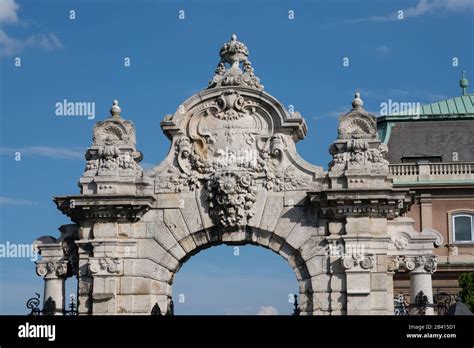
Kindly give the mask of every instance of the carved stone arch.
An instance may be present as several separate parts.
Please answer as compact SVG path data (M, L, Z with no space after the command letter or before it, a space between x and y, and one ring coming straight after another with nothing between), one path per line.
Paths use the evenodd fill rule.
M358 92L352 103L352 109L340 119L337 139L329 149L333 158L327 171L306 162L298 155L295 143L306 135L306 124L298 113L289 113L281 103L265 91L249 60L247 47L234 36L220 51L220 59L214 75L207 88L186 100L173 115L167 115L161 123L162 130L171 141L171 147L164 161L145 173L139 165L142 155L135 147L135 130L132 123L121 118L118 101L114 101L109 118L98 123L94 130L94 143L87 149L85 170L80 180L81 194L54 198L58 208L77 224L76 248L70 248L78 267L78 296L81 314L149 314L157 302L163 312L171 307L173 276L187 257L209 246L220 244L255 244L269 248L285 257L297 275L300 286L300 306L305 314L393 314L393 275L401 266L410 272L414 292L422 291L430 297L432 272L436 270L436 258L431 248L441 245L440 233L432 230L414 231L414 221L404 216L412 203L408 190L394 189L385 155L388 149L377 137L375 117L364 110ZM38 266L56 301L62 301L63 272L44 272L50 262L56 262L60 271L67 265L61 243L38 244L44 260Z
M166 296L162 296L159 304L160 308L166 308L170 298L172 297L172 287L176 275L184 264L196 254L213 246L224 245L238 246L251 245L262 247L270 250L283 257L293 271L298 284L300 308L302 314L313 314L313 284L311 275L309 269L315 268L311 264L315 260L311 258L306 260L308 252L305 248L301 249L296 249L286 242L285 238L275 238L271 246L262 242L266 238L260 238L261 236L272 234L272 232L248 226L238 230L219 232L216 226L205 231L199 231L195 234L214 234L220 234L219 239L210 240L205 243L189 248L180 259L167 253L163 254L161 258L155 261L166 270L165 277L159 281L170 285L167 288L169 292ZM174 259L174 262L170 264L170 258ZM173 269L168 267L173 263Z

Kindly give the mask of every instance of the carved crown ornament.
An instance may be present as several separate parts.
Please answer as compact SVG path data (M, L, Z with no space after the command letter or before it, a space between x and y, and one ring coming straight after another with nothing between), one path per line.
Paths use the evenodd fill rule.
M250 88L261 91L265 88L260 82L259 78L255 76L253 67L248 58L249 50L242 42L237 41L237 36L233 34L230 41L224 44L220 51L220 56L221 58L216 68L214 77L210 80L208 88L232 86L238 86ZM242 69L239 67L242 63ZM230 67L226 67L227 63Z

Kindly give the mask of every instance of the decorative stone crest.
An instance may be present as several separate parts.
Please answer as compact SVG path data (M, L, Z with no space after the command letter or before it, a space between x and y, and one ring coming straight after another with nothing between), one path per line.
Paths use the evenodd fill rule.
M192 191L201 187L217 189L219 182L231 172L235 173L234 179L240 176L239 171L246 171L254 184L260 183L267 189L277 191L301 189L308 186L311 179L295 169L287 159L285 154L288 150L288 136L281 133L272 133L272 123L262 115L266 114L261 105L253 99L243 96L238 90L228 89L223 91L212 100L203 103L188 112L193 115L189 122L185 134L178 133L174 142L175 146L175 166L168 166L167 170L155 182L155 192L173 192ZM209 192L210 197L214 194Z

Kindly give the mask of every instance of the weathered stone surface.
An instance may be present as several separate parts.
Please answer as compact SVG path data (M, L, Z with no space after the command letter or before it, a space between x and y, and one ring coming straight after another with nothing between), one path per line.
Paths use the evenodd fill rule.
M379 291L373 290L370 295L371 297L372 305L371 310L378 310L387 311L387 299L386 292L384 291Z
M325 256L316 256L306 261L306 265L310 274L310 275L314 276L322 274L326 274L328 273L327 262L327 257Z
M189 231L193 234L197 233L203 229L203 225L200 213L196 201L195 197L185 199L183 198L180 202L180 211L185 221ZM206 243L204 241L203 243L199 243L199 245Z
M372 273L371 276L371 290L386 290L388 287L388 275L385 273Z
M269 196L267 199L260 227L261 230L266 231L273 232L279 220L274 218L280 216L283 209L283 196ZM264 245L268 245L269 241L269 238L265 238L260 240L260 244Z
M325 251L323 244L323 238L317 237L312 237L308 239L300 246L299 251L301 255L301 256L304 260L308 260L312 258L317 255L324 255Z
M42 236L36 242L43 259L37 263L37 273L45 278L45 294L51 294L57 303L64 303L64 279L69 276L79 277L80 314L150 314L151 309L157 302L163 314L170 308L173 279L186 259L203 249L224 243L235 245L254 244L269 248L284 258L293 270L299 284L301 313L321 315L362 314L386 314L393 310L393 273L402 270L409 272L414 291L423 290L431 299L431 273L437 270L432 248L444 244L435 230L415 231L411 220L403 216L411 203L408 193L393 189L385 157L387 149L378 139L375 117L364 110L362 100L357 92L350 111L340 117L337 139L330 147L332 159L327 172L304 161L297 153L295 143L305 137L307 130L304 120L298 112L289 113L281 103L266 93L249 60L247 47L234 36L220 50L220 60L214 75L207 88L185 101L173 115L167 115L161 123L162 130L171 141L170 153L160 164L145 173L139 164L143 157L136 147L136 132L133 123L122 118L118 102L114 101L110 116L94 126L92 145L87 149L85 170L79 181L81 195L55 198L56 205L75 223L60 227L61 237ZM329 245L339 248L334 252Z
M110 223L95 223L93 227L93 230L94 238L99 238L116 237L118 234L118 225L115 221Z
M330 292L331 288L331 275L329 274L324 273L320 274L311 276L311 279L313 291L325 291Z

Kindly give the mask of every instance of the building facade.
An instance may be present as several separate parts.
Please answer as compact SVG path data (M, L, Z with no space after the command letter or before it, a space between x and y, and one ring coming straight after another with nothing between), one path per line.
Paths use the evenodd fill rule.
M416 230L414 220L406 215L412 202L409 189L394 187L386 158L387 146L379 140L376 118L365 110L358 92L348 113L341 116L335 142L328 148L333 158L327 171L304 161L297 153L295 143L307 135L306 123L299 113L289 113L278 100L266 92L248 58L248 48L234 36L220 49L220 60L208 87L186 100L173 115L166 115L160 126L172 143L168 156L153 169L144 172L140 165L142 155L136 146L135 128L132 122L125 120L117 101L112 104L111 116L95 124L91 145L86 151L86 168L79 181L80 194L54 197L58 208L72 220L72 224L61 226L59 237L45 236L36 240L42 259L37 262L37 273L45 279L44 299L54 301L57 314L61 314L64 307L64 288L67 277L78 277L79 314L150 314L153 309L166 313L172 305L172 288L174 277L186 260L206 248L224 243L234 245L253 244L268 248L282 256L293 270L298 283L301 315L375 314L390 315L394 312L393 276L400 272L409 275L412 295L421 291L432 301L432 273L436 271L437 257L432 250L443 244L442 235L432 228Z
M423 106L418 110L412 109L396 114L377 118L379 132L382 142L388 146L388 157L394 187L410 190L415 198L407 215L415 220L415 229L420 230L433 228L442 234L444 242L435 252L438 257L438 270L433 276L433 290L435 295L445 293L453 297L459 292L458 278L462 273L474 272L474 94L467 93L468 82L463 73L461 81L462 95ZM400 272L395 278L395 291L409 296L409 277Z

